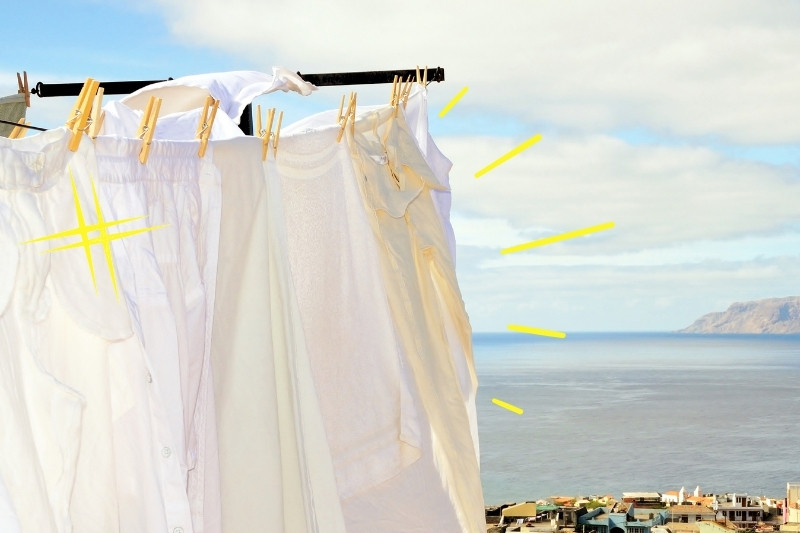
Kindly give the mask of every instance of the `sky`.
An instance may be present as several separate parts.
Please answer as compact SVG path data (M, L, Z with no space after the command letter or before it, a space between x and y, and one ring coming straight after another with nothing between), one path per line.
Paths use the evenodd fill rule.
M405 2L289 0L139 0L135 5L123 0L36 1L4 5L0 95L16 93L16 72L27 71L30 83L147 80L233 70L271 71L276 65L305 73L403 69L426 65L444 67L446 81L429 85L430 130L438 146L453 163L451 181L459 282L474 331L504 331L510 323L564 332L599 331L673 331L687 326L704 313L725 310L732 302L797 295L800 272L800 3L789 1L678 1L542 2L515 0L493 3L411 0ZM341 95L357 89L361 105L387 103L390 86L322 88L306 98L295 93L267 95L256 103L285 110L285 124L337 106ZM50 128L63 124L74 99L34 97L27 116L33 125ZM500 249L613 221L614 228L513 254L500 255ZM474 173L538 133L543 140L480 178ZM438 112L465 86L468 93L442 118Z

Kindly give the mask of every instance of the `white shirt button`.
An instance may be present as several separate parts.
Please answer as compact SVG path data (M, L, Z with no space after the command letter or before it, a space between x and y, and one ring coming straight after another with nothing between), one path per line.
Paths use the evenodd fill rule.
M163 457L167 458L171 456L171 449L168 447L164 447L163 449L162 447L161 453ZM181 528L177 528L175 529L179 529Z
M173 529L172 533L183 533L183 528L179 527L177 527Z
M148 383L152 383L152 376L150 372L147 372L146 377L147 384Z

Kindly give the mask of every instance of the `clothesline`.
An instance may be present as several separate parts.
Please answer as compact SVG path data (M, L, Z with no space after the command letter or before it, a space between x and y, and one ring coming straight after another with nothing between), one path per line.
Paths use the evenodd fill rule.
M429 133L427 90L413 82L395 83L389 104L362 103L360 118L333 108L303 117L283 132L280 159L263 157L263 146L278 137L243 138L235 122L252 99L285 88L310 95L310 83L285 69L271 74L248 71L195 75L145 88L130 98L101 105L96 80L88 79L72 125L15 140L0 139L0 258L0 299L0 532L5 533L54 533L61 531L228 533L251 530L302 533L372 533L377 523L385 533L485 533L471 329L455 271L449 174L452 164ZM213 128L197 107L212 98L216 110L214 145L202 156L191 140ZM165 110L147 165L143 160L142 122L153 132L163 96Z
M427 81L426 85L435 82L443 82L445 78L444 68L438 66L433 68L372 71L308 74L296 73L304 80L316 86L362 85L392 83L396 76L402 80L419 75ZM79 96L83 83L47 83L37 82L36 87L29 92L42 98L51 97ZM174 79L170 77L166 80L149 80L100 82L100 86L104 89L104 94L109 95L129 94L148 85ZM240 120L240 128L246 135L253 135L252 106L247 105ZM1 121L0 122L45 132L46 128Z
M304 74L296 72L302 79L317 86L359 85L392 83L396 75L405 81L410 75L413 79L418 73L429 82L441 82L445 80L445 72L443 67L427 68L420 69L409 69L378 71L346 72L336 73ZM38 82L31 93L43 97L78 96L84 83L46 83ZM149 80L147 81L125 81L101 82L100 86L104 88L104 94L108 95L117 94L129 94L148 85L168 80Z
M13 122L0 119L0 123L21 127L23 128L32 129L40 131L47 131L47 129L22 123Z

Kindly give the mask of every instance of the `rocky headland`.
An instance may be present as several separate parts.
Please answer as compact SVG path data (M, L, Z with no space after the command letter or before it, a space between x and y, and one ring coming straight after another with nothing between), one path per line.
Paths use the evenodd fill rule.
M764 299L754 301L733 303L726 311L709 313L699 318L691 325L677 332L682 333L717 334L789 334L800 333L800 296Z

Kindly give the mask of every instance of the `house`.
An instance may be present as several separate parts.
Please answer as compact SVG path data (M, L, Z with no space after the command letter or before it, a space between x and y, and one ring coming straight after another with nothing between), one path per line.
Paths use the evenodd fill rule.
M758 498L742 494L733 493L718 496L714 503L716 512L716 521L728 520L740 528L754 528L758 523L763 521L764 511Z
M674 505L668 508L669 513L667 526L672 533L699 533L698 523L702 521L713 521L717 518L714 510L705 506L686 504L681 505Z
M795 524L800 523L800 483L787 483L787 491L786 502L784 506L784 523L791 523Z
M697 486L692 493L686 491L685 487L681 487L680 491L667 491L661 495L661 501L666 505L680 505L691 501L695 502L702 498L699 485ZM704 502L703 505L707 505Z
M714 503L717 499L712 495L694 495L692 496L688 496L684 502L684 504L704 506L713 509Z
M623 502L635 504L638 508L663 508L662 495L656 492L623 492L622 498Z
M518 504L512 505L502 509L499 525L513 523L519 520L528 521L534 521L537 515L537 504L534 502L524 502Z
M638 509L634 504L617 504L613 507L602 507L589 511L578 518L578 525L575 530L584 533L651 533L652 528L666 523L668 511L649 508Z
M703 506L682 504L684 505L673 505L668 509L670 522L683 523L692 523L702 521L714 521L716 517L716 513L713 509Z

